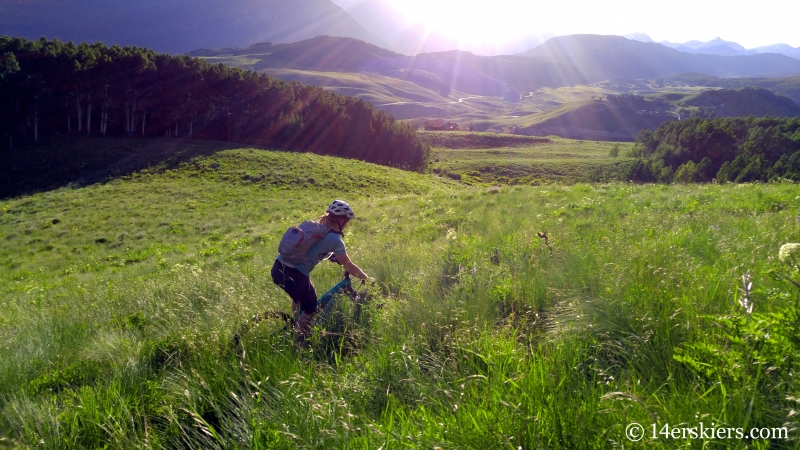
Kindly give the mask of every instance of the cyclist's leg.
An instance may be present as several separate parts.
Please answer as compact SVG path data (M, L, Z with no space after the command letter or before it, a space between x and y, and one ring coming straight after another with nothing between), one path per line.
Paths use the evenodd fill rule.
M306 286L302 291L302 296L298 305L301 312L301 314L297 321L297 342L302 343L307 335L314 317L317 311L317 295L313 283L307 278L308 281Z
M293 312L300 308L302 302L311 283L309 278L301 272L294 268L287 266L276 260L271 272L273 283L280 287L289 295L293 302L292 307ZM313 289L313 284L310 288Z
M292 299L292 308L293 312L302 311L296 325L297 337L298 342L302 342L305 338L307 334L314 316L317 310L317 297L314 285L309 278L296 269L284 265L278 261L273 267L272 272L273 281L285 291Z

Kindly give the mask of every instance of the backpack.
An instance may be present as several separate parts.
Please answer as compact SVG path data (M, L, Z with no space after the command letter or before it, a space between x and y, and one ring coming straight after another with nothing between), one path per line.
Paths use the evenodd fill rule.
M284 234L281 239L278 249L282 259L293 264L306 264L307 260L306 254L314 244L318 242L328 234L332 230L327 226L315 221L308 220L294 227L290 227Z

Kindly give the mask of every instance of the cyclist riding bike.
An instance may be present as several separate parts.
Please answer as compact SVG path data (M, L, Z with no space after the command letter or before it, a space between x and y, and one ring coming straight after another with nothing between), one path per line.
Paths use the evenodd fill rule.
M334 200L323 215L316 221L308 221L288 230L281 241L278 255L271 271L273 282L280 287L292 298L292 313L302 312L296 323L296 342L300 344L305 340L317 310L317 295L313 284L310 279L310 273L318 263L326 259L339 263L352 275L364 280L369 278L347 255L345 246L342 240L344 228L355 215L350 205L341 200Z

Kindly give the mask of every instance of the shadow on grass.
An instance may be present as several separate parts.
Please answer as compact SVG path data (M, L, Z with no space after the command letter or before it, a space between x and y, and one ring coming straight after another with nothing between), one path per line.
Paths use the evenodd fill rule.
M43 140L36 144L19 145L10 150L6 148L0 151L0 199L4 199L69 186L79 187L105 181L148 168L167 170L178 167L181 163L199 156L207 156L223 150L252 146L242 144L214 141L161 138L156 139L138 138L62 137Z

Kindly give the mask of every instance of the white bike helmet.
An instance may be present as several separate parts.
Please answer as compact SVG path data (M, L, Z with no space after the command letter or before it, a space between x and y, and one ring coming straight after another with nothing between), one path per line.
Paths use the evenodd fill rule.
M339 216L345 216L349 219L354 219L355 215L350 206L347 202L340 200L334 200L329 206L326 211L334 215Z

